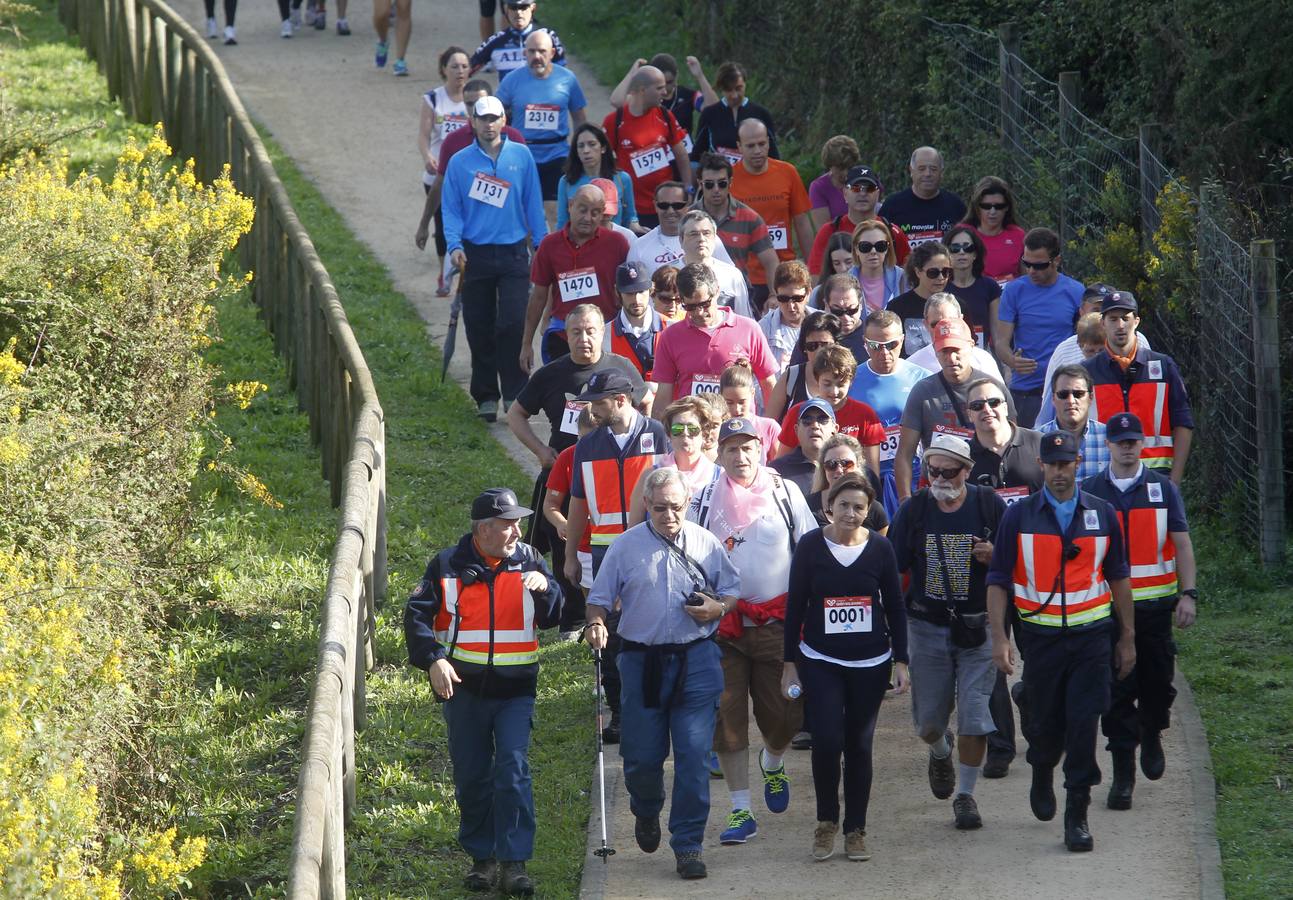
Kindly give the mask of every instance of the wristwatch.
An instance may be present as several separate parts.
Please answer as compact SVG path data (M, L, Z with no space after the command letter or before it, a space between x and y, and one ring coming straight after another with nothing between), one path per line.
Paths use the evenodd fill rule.
M1183 595L1188 595L1197 602L1199 598L1199 591L1195 588L1191 588L1189 589L1185 589L1180 592Z

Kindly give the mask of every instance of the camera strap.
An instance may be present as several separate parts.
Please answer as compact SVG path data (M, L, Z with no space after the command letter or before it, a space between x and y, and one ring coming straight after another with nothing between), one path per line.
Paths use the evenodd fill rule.
M672 557L680 563L692 578L697 589L709 587L708 579L698 563L689 556L678 544L662 535L661 535L648 520L648 528L666 547Z

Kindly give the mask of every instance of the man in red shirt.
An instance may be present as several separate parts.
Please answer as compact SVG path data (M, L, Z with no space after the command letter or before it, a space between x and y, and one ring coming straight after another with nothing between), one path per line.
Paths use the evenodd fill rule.
M528 304L520 358L521 368L528 373L533 365L533 339L540 322L551 312L541 350L544 363L569 353L564 327L566 313L582 303L596 303L607 321L613 319L619 308L615 285L616 270L628 255L629 245L625 236L600 226L605 206L604 196L600 188L588 183L575 191L568 202L569 220L565 228L549 234L541 241L531 266L532 289Z
M808 261L809 271L815 274L820 273L824 260L825 250L831 237L840 230L852 234L856 226L869 219L877 219L888 224L899 267L904 265L910 249L908 240L904 232L875 211L883 194L883 187L878 177L869 166L855 165L847 173L844 194L847 209L845 214L828 222L817 232Z
M654 66L643 66L630 78L627 104L604 118L602 127L615 151L617 166L630 174L634 187L634 197L640 224L647 228L655 228L659 223L654 212L654 192L658 185L677 178L690 190L692 186L692 174L685 145L686 133L671 113L662 109L661 105L667 89L664 74Z

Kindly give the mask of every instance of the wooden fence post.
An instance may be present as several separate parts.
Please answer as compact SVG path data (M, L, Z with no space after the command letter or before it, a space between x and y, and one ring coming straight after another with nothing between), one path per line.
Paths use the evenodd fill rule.
M1061 71L1058 77L1058 110L1060 153L1058 172L1060 192L1059 221L1059 234L1062 253L1075 238L1076 228L1075 216L1071 210L1076 197L1077 187L1075 182L1078 136L1079 131L1075 115L1078 109L1080 88L1079 72L1074 71Z
M1279 319L1275 247L1273 240L1255 240L1250 243L1252 306L1253 315L1255 395L1257 422L1257 486L1258 490L1261 558L1264 566L1274 566L1283 561L1285 543L1284 472L1279 345Z
M1140 125L1138 135L1138 156L1140 207L1140 234L1142 251L1148 251L1152 246L1153 235L1157 230L1161 221L1157 207L1157 197L1163 186L1159 176L1164 173L1161 161L1161 126L1155 122Z

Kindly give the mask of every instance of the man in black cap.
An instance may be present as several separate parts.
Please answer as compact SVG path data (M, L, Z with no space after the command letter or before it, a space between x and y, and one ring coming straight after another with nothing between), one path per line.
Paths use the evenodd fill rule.
M1040 457L1045 482L1042 490L1008 507L999 528L987 580L994 660L1001 671L1013 675L1013 654L1004 628L1011 591L1017 619L1015 633L1026 664L1022 680L1027 713L1023 725L1028 744L1027 759L1032 768L1031 809L1039 821L1050 821L1057 811L1052 772L1063 756L1066 796L1064 843L1071 852L1094 849L1086 818L1091 788L1102 780L1096 755L1097 723L1109 706L1111 674L1125 679L1135 666L1136 652L1130 574L1122 531L1116 512L1108 503L1075 487L1080 444L1073 433L1060 431L1042 435ZM1120 631L1116 642L1110 638L1116 623Z
M861 164L852 166L847 172L843 194L846 205L845 213L823 225L817 232L807 263L809 268L815 275L821 271L827 246L832 236L841 231L851 235L862 222L873 219L879 220L888 228L898 267L903 266L910 251L908 239L903 230L878 213L877 208L883 195L883 186L879 178L871 167ZM885 254L886 248L879 253Z
M615 273L615 287L621 311L608 324L605 330L604 349L607 353L627 359L647 382L651 381L657 339L667 323L653 307L650 296L651 278L638 262L629 261L620 264Z
M1136 635L1137 663L1130 677L1113 684L1112 705L1101 722L1112 756L1114 776L1106 804L1111 809L1130 810L1135 779L1135 751L1139 744L1141 768L1147 779L1156 780L1163 774L1166 763L1159 733L1170 725L1170 709L1176 694L1173 684L1175 649L1171 627L1188 628L1195 620L1197 599L1195 558L1180 491L1166 475L1143 464L1141 457L1145 437L1141 421L1132 413L1120 413L1109 419L1107 437L1110 459L1108 468L1083 483L1083 489L1109 502L1116 511L1127 539Z
M460 810L459 842L474 862L463 883L471 891L489 891L497 884L507 894L532 895L534 887L524 865L532 855L536 825L528 753L538 674L538 629L557 625L563 594L538 552L520 541L522 520L533 512L520 506L512 489L492 487L471 503L471 532L433 558L407 604L403 621L411 664L427 671L434 694L443 704L457 800Z

